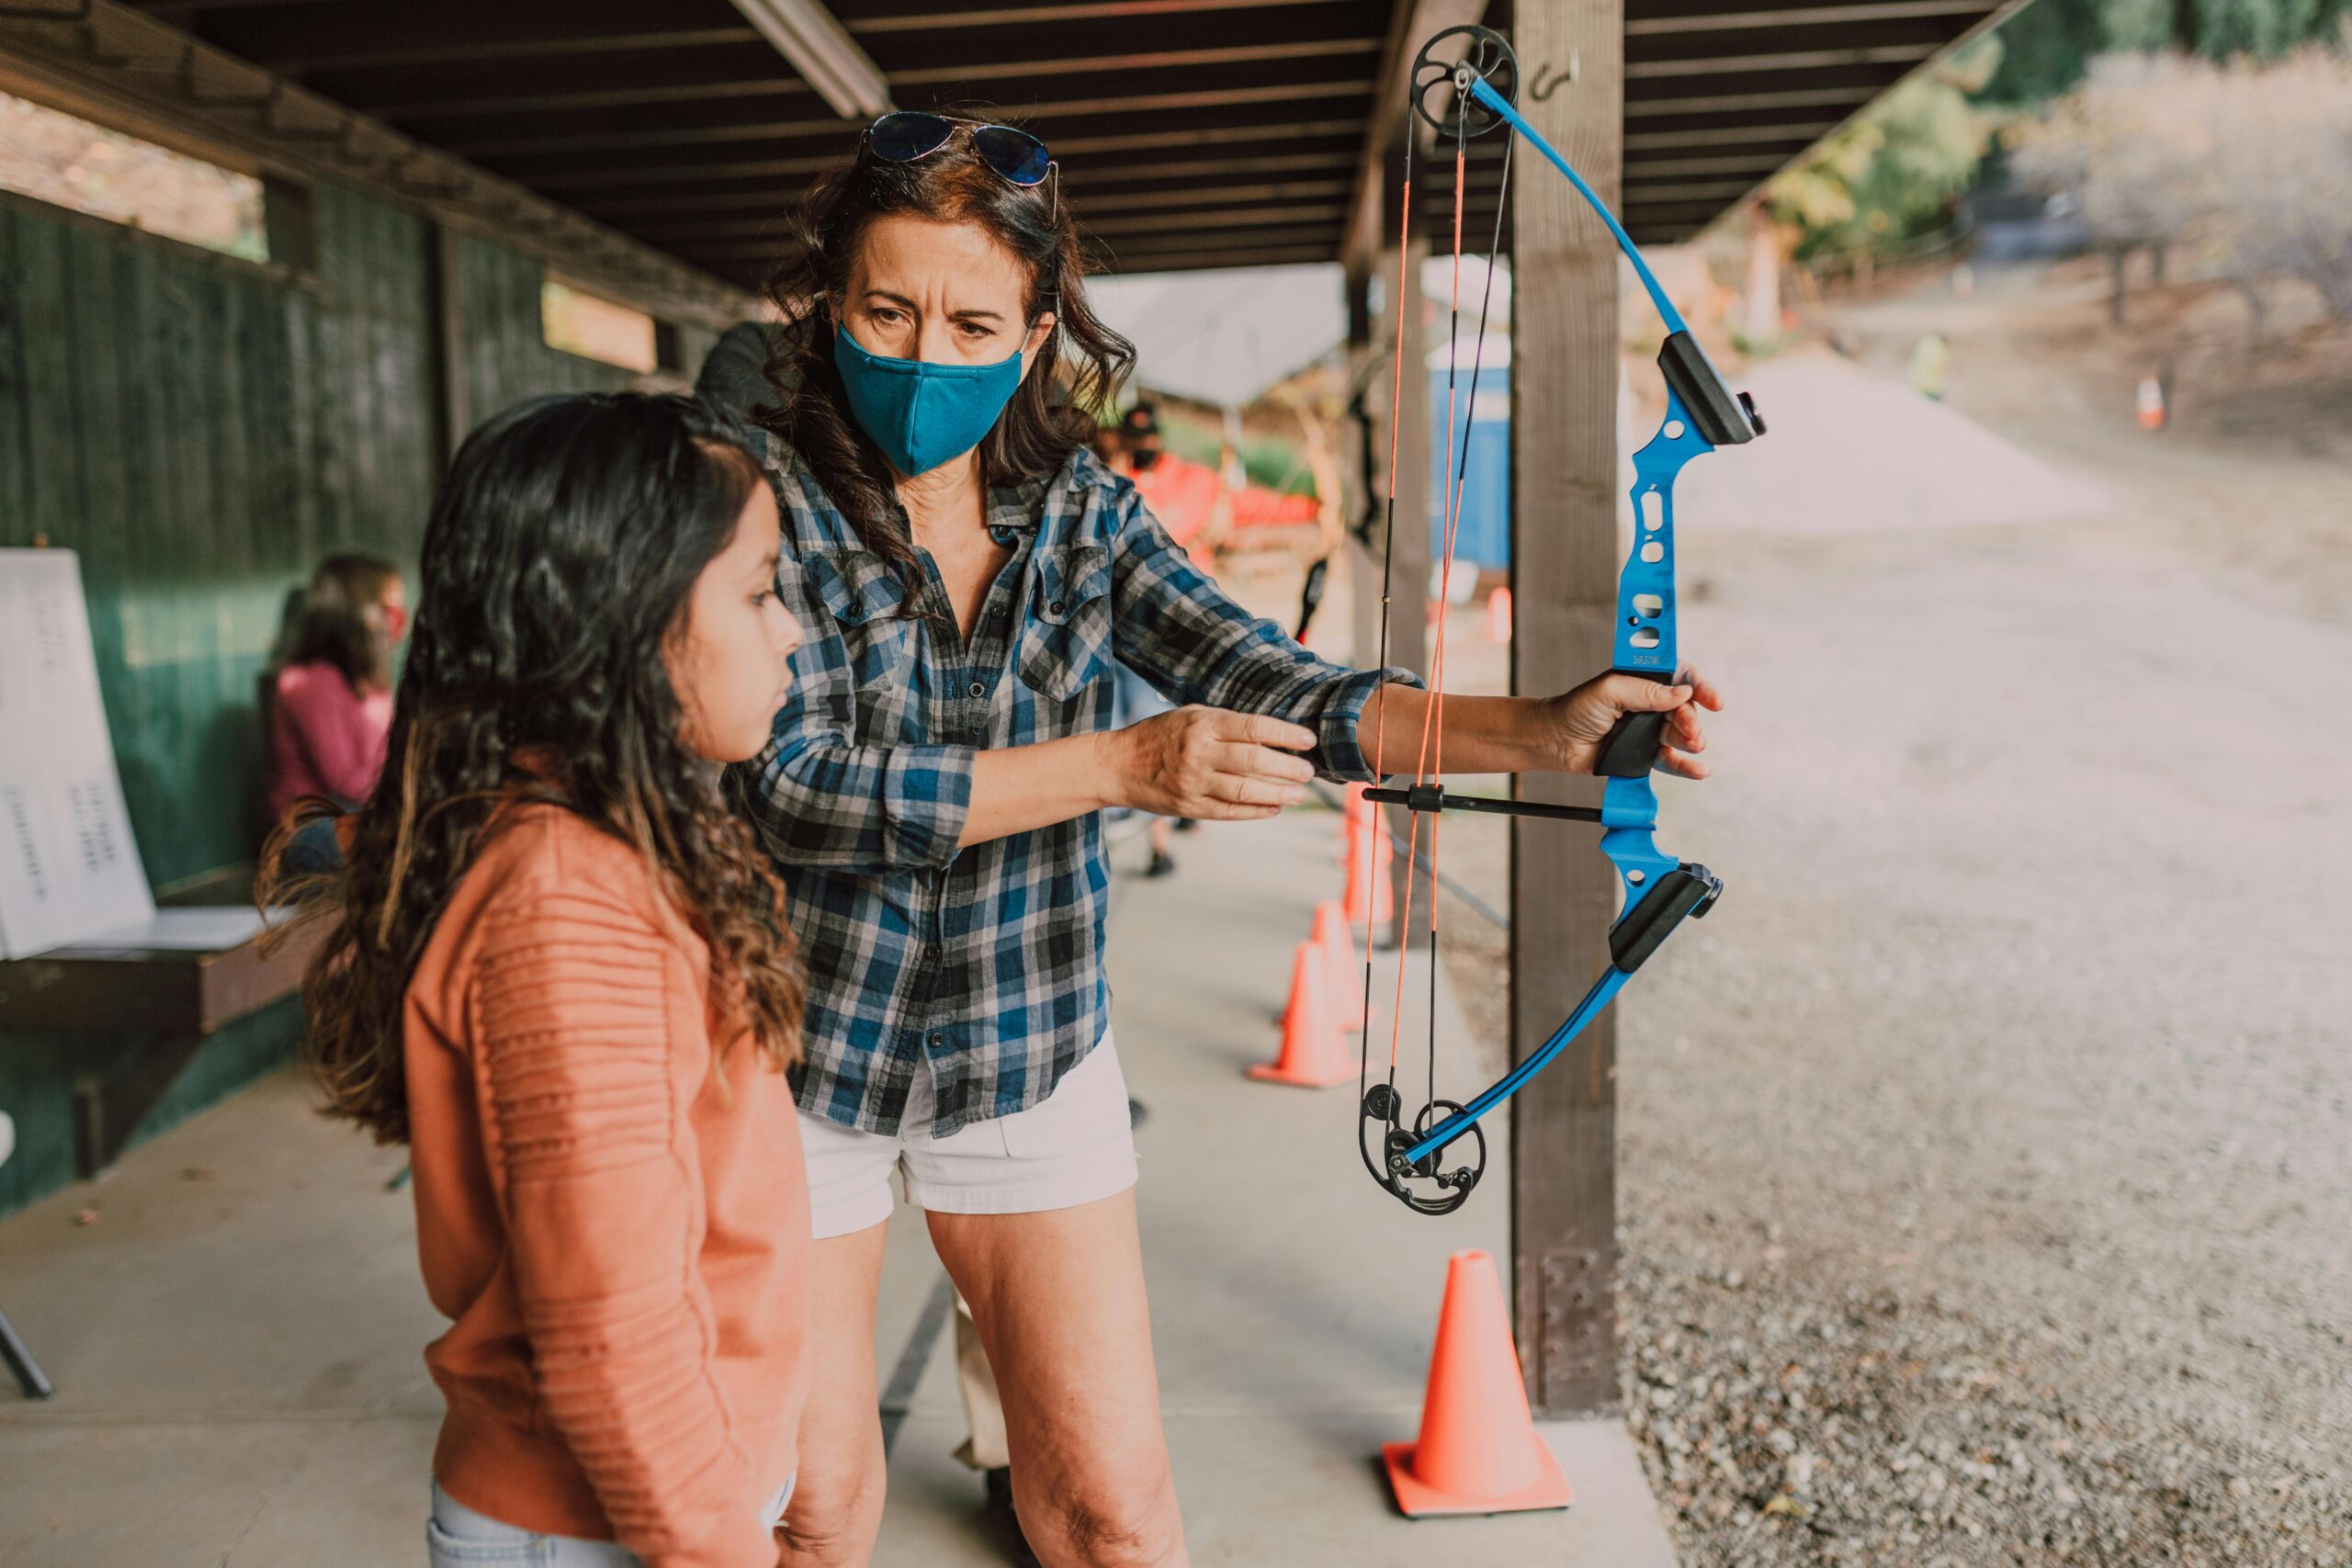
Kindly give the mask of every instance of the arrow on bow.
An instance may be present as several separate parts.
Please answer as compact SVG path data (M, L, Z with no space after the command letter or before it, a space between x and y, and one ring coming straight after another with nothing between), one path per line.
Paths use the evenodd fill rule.
M1487 1143L1479 1122L1562 1054L1686 918L1703 917L1721 895L1722 882L1702 865L1683 862L1656 847L1657 799L1649 776L1663 738L1666 713L1626 715L1603 741L1595 771L1607 780L1599 808L1458 795L1442 787L1444 622L1469 442L1466 423L1445 487L1439 620L1429 705L1412 785L1367 789L1366 799L1408 807L1407 897L1400 924L1408 925L1422 820L1428 818L1431 873L1435 873L1439 814L1460 809L1598 824L1602 852L1618 872L1624 902L1610 936L1610 963L1583 998L1538 1049L1466 1102L1435 1094L1436 909L1428 916L1431 1014L1428 1098L1409 1117L1396 1080L1404 978L1401 961L1385 1079L1373 1082L1369 1021L1361 1046L1359 1145L1366 1168L1383 1188L1417 1213L1443 1215L1462 1206L1486 1169ZM1634 456L1634 542L1619 577L1612 669L1669 683L1679 670L1674 561L1674 482L1688 461L1723 446L1747 443L1765 431L1750 399L1725 387L1623 225L1577 170L1526 123L1515 106L1519 62L1502 36L1480 26L1440 32L1418 54L1409 85L1415 113L1454 143L1453 298L1451 335L1457 335L1461 311L1462 217L1467 141L1503 126L1563 174L1608 227L1668 330L1657 359L1668 398L1659 429ZM1503 204L1509 197L1511 143L1507 142L1468 391L1475 404ZM1409 258L1412 139L1408 137L1399 255ZM1393 540L1396 430L1393 401L1386 515ZM1379 662L1387 663L1389 586L1384 569ZM1449 356L1447 428L1450 455L1455 434L1454 365ZM1367 919L1366 1016L1369 1021L1371 929ZM1395 377L1403 375L1401 310Z

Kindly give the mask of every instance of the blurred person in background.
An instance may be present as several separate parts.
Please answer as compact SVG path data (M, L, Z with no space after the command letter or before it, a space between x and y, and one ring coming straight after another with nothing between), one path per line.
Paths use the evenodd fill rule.
M1218 520L1228 508L1226 484L1218 469L1166 451L1155 406L1140 400L1123 415L1118 427L1120 462L1114 467L1132 482L1143 503L1178 546L1185 550L1204 571L1212 569Z
M322 798L345 813L353 810L373 791L384 764L386 738L392 716L393 655L406 630L407 610L402 577L390 560L353 552L322 562L289 618L265 687L265 800L272 829L301 799ZM339 854L332 829L322 822L306 830L288 852L294 864L310 871L333 870Z
M1031 1547L1052 1567L1188 1562L1161 1422L1134 1198L1137 1164L1103 961L1109 885L1101 815L1113 807L1231 821L1268 818L1304 798L1311 777L1358 780L1411 768L1430 698L1408 671L1334 666L1235 604L1174 542L1134 484L1094 458L1092 409L1113 406L1134 350L1091 312L1075 218L1045 145L1016 129L927 114L886 114L805 197L770 295L786 320L760 415L794 570L781 577L808 633L767 750L731 775L740 803L780 865L810 976L803 1066L795 1083L812 1201L812 1378L784 1562L865 1563L878 1534L887 1480L874 1342L886 1234L897 1194L926 1212L933 1245L967 1302L1002 1395L1014 1507ZM1634 710L1669 714L1658 767L1702 777L1698 708L1721 705L1713 686L1606 673L1555 698L1449 698L1447 761L1463 772L1589 772L1612 725ZM1180 706L1120 728L1110 722L1120 662Z

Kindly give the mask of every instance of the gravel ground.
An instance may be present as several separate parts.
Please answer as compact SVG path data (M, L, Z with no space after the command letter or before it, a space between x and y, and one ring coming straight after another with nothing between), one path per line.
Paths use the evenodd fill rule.
M1669 791L1667 843L1726 875L1722 909L1657 959L1622 1005L1623 1400L1686 1564L2352 1563L2352 833L2344 812L2352 739L2352 343L2308 333L2288 344L2211 347L2193 295L2125 338L2103 331L2096 298L2057 280L1989 279L1966 306L1932 295L1842 315L1841 333L1867 365L1896 365L1924 323L1954 343L1954 405L2113 496L2108 511L2059 522L1801 537L1727 527L1685 538L1688 643L1733 691L1711 784ZM1501 941L1456 900L1446 908L1448 956L1475 1020L1498 1039ZM2131 427L2132 367L2155 345L2189 364L2177 429L2154 439ZM1446 870L1502 903L1502 825L1449 821Z

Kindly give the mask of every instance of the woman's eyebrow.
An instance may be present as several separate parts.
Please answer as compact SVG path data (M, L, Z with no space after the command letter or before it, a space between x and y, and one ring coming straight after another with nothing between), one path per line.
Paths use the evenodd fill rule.
M991 310L976 308L956 310L950 312L952 318L958 320L985 320L994 321L1001 321L1004 318L1001 313Z

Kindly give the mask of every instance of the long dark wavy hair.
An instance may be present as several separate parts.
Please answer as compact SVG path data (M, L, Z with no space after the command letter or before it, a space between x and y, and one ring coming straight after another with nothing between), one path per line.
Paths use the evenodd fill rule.
M324 1088L327 1113L357 1122L386 1144L408 1138L402 1039L403 997L450 895L517 802L565 807L640 852L672 902L710 946L712 1001L781 1067L797 1059L805 984L771 862L722 795L718 767L688 750L665 657L684 632L692 586L728 542L761 470L726 425L690 399L622 394L544 397L504 411L468 437L440 486L423 547L421 592L411 650L396 694L384 780L346 826L344 870L325 877L268 874L264 902L292 897L327 933L306 976L307 1051ZM283 828L264 858L275 869L301 818Z
M918 578L916 549L894 507L895 478L887 460L853 415L835 361L832 323L823 301L844 299L869 226L879 218L902 214L936 221L978 224L1022 263L1029 277L1024 321L1051 310L1057 321L1015 395L979 447L984 484L1000 485L1050 475L1095 433L1097 409L1110 408L1136 360L1134 346L1093 314L1084 295L1085 256L1070 204L1046 186L1017 187L990 171L961 134L935 152L910 164L892 164L860 153L816 177L794 217L791 234L798 248L779 264L766 285L771 301L795 330L776 333L767 376L780 400L754 413L763 426L794 446L870 550L888 560L911 587Z

